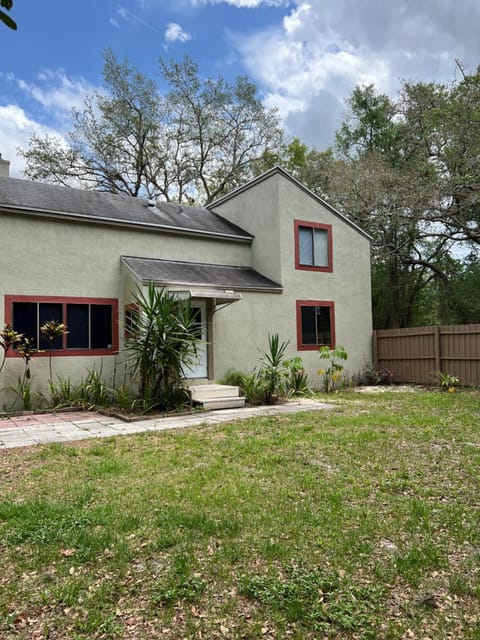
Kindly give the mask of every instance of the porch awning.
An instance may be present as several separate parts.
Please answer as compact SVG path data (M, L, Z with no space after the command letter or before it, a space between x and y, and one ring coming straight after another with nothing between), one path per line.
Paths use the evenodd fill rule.
M214 300L216 305L224 304L228 304L242 299L242 295L238 292L231 290L201 289L198 288L194 289L170 289L170 292L179 297L184 297L190 299L207 299Z
M121 262L135 277L143 285L150 283L167 288L174 291L182 291L191 297L216 299L218 304L242 299L241 292L259 292L280 293L284 290L280 284L264 276L251 267L188 262L126 256L121 256Z

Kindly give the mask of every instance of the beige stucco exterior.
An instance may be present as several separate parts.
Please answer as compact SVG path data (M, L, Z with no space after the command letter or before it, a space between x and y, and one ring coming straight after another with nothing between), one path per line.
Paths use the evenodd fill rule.
M218 379L230 369L251 370L258 362L259 350L267 347L269 333L279 333L281 339L290 340L288 356L302 356L313 385L320 383L316 373L321 365L316 351L297 351L296 300L334 301L336 342L344 346L349 354L347 365L350 374L358 373L371 358L371 310L369 238L279 169L224 198L211 207L213 211L253 235L253 241L206 237L93 222L64 220L59 216L52 217L0 211L0 222L3 241L0 256L0 327L5 323L4 295L55 296L118 299L120 348L118 354L105 356L53 357L53 374L78 380L91 368L101 369L107 384L122 384L124 375L123 328L123 309L131 300L136 281L120 264L121 255L224 265L249 266L283 286L282 293L241 291L242 299L220 309L208 301L209 345L208 359L210 379ZM331 273L303 271L295 268L294 247L294 223L295 219L332 225L333 269ZM4 389L15 385L23 365L18 358L9 358L0 377L0 411L11 402L12 395ZM34 390L46 393L49 373L48 357L35 357L31 365Z
M241 226L255 236L252 247L252 266L282 284L282 295L272 294L267 299L261 294L246 294L244 300L218 314L215 319L216 353L216 370L221 371L236 366L227 345L233 340L246 346L238 353L237 362L240 369L247 369L258 356L258 347L267 348L268 334L278 332L281 338L290 340L289 356L301 355L313 384L321 382L316 373L321 366L317 351L297 351L296 300L330 301L335 303L335 321L336 343L344 346L349 355L346 367L351 375L358 373L371 359L372 318L371 311L370 247L368 237L358 229L282 173L278 173L221 201L213 210L227 219ZM332 273L295 270L294 220L332 225L333 257L333 269Z

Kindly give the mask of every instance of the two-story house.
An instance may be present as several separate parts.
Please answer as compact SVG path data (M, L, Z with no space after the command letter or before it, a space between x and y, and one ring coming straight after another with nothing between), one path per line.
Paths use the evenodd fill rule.
M0 225L2 240L0 255L0 326L9 322L15 329L33 338L44 353L36 356L33 366L36 384L45 389L49 372L47 355L55 358L55 373L76 380L96 366L108 381L125 360L123 345L125 314L137 288L152 282L192 301L197 310L204 345L191 377L200 380L216 380L230 369L249 371L258 363L259 349L267 348L268 334L279 333L281 340L289 340L288 356L301 355L312 384L320 384L318 346L342 344L349 354L347 369L356 374L371 358L371 335L370 248L367 234L283 170L276 167L204 208L161 202L153 203L117 195L67 188L0 176ZM42 339L38 327L51 318L66 323L69 334L51 344ZM21 364L12 358L2 372L0 387L12 385L21 371Z

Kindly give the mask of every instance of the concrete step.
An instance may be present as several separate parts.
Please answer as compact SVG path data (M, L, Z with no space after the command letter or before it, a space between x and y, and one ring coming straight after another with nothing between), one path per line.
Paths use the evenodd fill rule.
M195 402L202 402L212 400L219 398L227 398L239 397L239 388L235 386L215 384L204 384L202 385L191 385L189 389L192 401Z
M245 397L234 396L232 397L222 397L208 400L198 401L202 406L205 410L214 410L223 409L240 408L244 407L245 403Z

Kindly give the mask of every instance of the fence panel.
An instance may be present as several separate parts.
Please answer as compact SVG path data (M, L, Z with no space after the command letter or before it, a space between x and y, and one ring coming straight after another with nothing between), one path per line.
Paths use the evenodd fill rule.
M391 369L394 374L394 382L410 382L422 384L430 384L438 382L438 371L459 377L463 385L480 385L480 324L463 325L435 326L373 331L373 350L376 369Z

